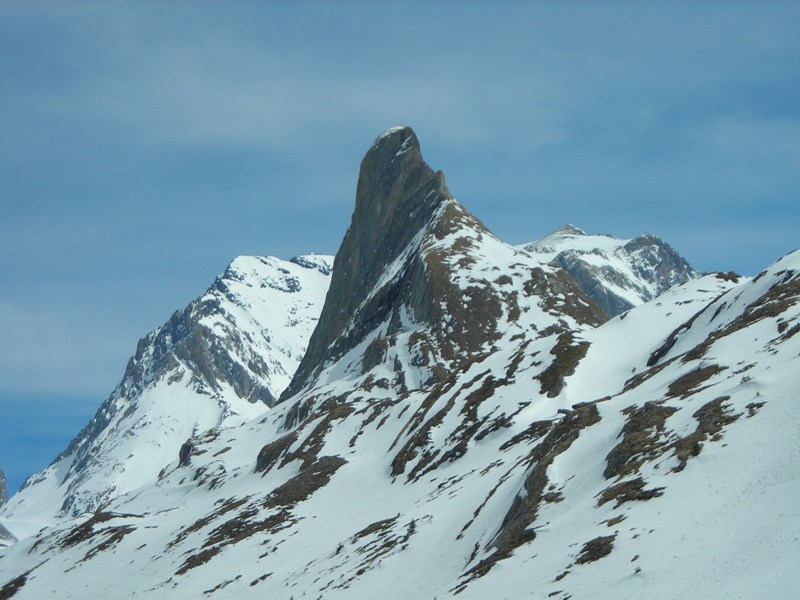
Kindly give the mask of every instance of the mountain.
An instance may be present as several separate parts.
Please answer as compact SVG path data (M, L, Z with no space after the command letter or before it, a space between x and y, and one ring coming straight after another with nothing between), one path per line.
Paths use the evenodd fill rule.
M203 295L172 316L167 323L140 340L121 381L93 418L46 470L29 478L4 512L21 529L27 519L34 530L60 513L72 516L97 509L114 497L155 481L161 469L171 460L190 437L217 427L229 427L260 415L273 405L297 367L319 315L329 281L331 257L310 254L285 261L270 257L237 257Z
M596 325L607 318L563 271L539 265L525 254L496 239L475 216L451 197L441 172L435 172L423 161L416 136L410 128L396 128L380 136L362 161L356 196L356 205L350 226L334 262L331 287L317 327L295 377L282 396L283 401L312 385L341 378L341 369L374 385L403 392L444 382L451 373L493 351L500 340L512 330L516 333L551 328L565 333L582 324ZM339 369L325 369L335 363Z
M542 239L523 246L525 250L542 261L564 269L574 277L584 291L609 315L616 316L644 302L651 300L671 287L688 281L701 275L668 244L655 235L647 234L631 239L619 239L609 235L588 235L576 226L566 224Z
M169 597L388 598L568 598L793 597L800 535L800 459L797 369L800 356L800 250L785 257L752 279L721 273L694 277L610 320L567 271L497 239L448 192L442 175L425 166L416 136L407 128L395 128L378 137L362 162L353 219L333 265L329 291L305 356L279 401L270 411L243 424L201 432L175 452L156 481L114 498L94 512L59 521L0 552L0 598Z
M0 469L0 507L8 500L7 491L7 487L6 478L4 473L2 469Z

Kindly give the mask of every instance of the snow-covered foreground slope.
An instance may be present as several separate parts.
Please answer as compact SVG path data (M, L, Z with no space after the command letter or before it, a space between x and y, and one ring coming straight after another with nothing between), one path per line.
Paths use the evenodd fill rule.
M540 261L565 269L574 277L584 291L609 315L616 316L633 307L653 299L674 285L686 282L700 275L693 267L668 244L655 235L647 234L630 239L619 239L609 235L589 235L580 229L571 225L565 225L540 240L527 244L521 247Z
M380 136L362 164L356 213L335 263L327 303L304 360L282 402L266 414L241 425L199 433L174 456L156 482L114 499L101 509L19 541L0 555L0 597L228 598L423 599L438 598L795 598L800 557L799 461L800 387L800 251L786 257L752 280L713 273L673 287L656 299L605 322L594 304L565 273L499 241L449 195L440 176L426 168L411 130L400 128ZM379 218L395 200L405 204L392 218Z
M135 356L130 359L123 379L90 422L50 467L28 479L23 487L0 512L0 517L17 536L33 533L62 513L72 516L97 509L112 498L155 481L161 469L170 462L187 439L213 427L235 425L258 416L268 409L288 384L301 359L320 312L329 281L332 257L311 255L285 261L270 257L240 257L234 260L207 292L139 342Z
M17 596L36 598L57 588L62 597L83 597L89 590L121 597L196 597L216 588L220 597L447 598L464 585L462 598L588 597L597 598L759 597L792 598L796 592L800 514L794 499L800 491L800 459L795 431L800 418L796 374L800 341L797 303L735 331L705 327L694 332L698 344L719 335L701 358L679 353L648 369L646 362L664 339L639 339L642 323L661 317L669 326L684 323L701 308L754 294L749 307L765 298L752 292L760 282L735 284L710 276L672 291L660 304L645 304L585 335L591 346L558 398L537 394L539 367L527 351L518 362L515 348L504 348L470 367L427 408L432 396L419 391L404 398L356 395L317 409L295 426L297 404L281 405L257 422L204 436L185 467L174 460L163 480L132 497L122 498L75 529L49 532L11 547L0 564L9 577L33 569ZM774 285L792 271L790 303L798 300L799 253L773 267L760 281ZM442 458L473 410L478 423L463 452ZM399 474L398 459L410 441L426 430L428 440ZM426 450L440 454L421 469ZM612 396L598 402L592 391ZM576 399L591 402L573 409Z

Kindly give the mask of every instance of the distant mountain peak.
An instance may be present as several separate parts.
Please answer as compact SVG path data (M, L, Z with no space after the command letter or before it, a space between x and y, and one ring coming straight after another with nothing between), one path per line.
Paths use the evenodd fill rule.
M189 436L212 428L232 426L262 414L272 406L296 369L316 322L327 290L332 260L330 256L310 254L287 261L269 256L236 256L206 292L138 342L135 354L130 358L123 379L83 429L44 471L27 479L21 491L22 498L38 494L36 488L58 486L59 494L44 494L50 511L74 514L96 509L112 498L155 480L161 468L169 462Z
M588 234L585 231L569 223L567 223L562 225L545 237L558 236L570 235L577 236L584 236Z
M592 297L608 315L616 316L643 302L649 301L676 284L684 283L701 275L689 263L668 244L655 234L647 233L631 239L620 239L608 234L590 235L573 225L565 224L541 239L522 246L525 250L543 262L565 270L575 278L585 293Z

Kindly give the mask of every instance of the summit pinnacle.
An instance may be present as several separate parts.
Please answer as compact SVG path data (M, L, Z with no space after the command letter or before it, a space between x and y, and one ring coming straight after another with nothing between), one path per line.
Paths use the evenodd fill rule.
M498 336L497 323L506 309L506 301L516 302L516 291L500 292L490 283L497 273L486 273L486 256L498 252L512 263L527 259L495 238L483 224L449 194L442 172L432 170L423 160L417 137L411 128L399 127L388 130L377 138L361 162L353 219L334 261L331 284L321 316L306 353L281 402L316 383L324 370L364 342L369 342L359 365L352 366L361 375L380 363L396 374L404 370L402 357L411 356L423 373L415 381L423 387L442 378L446 373L489 349ZM552 275L536 272L527 283L525 293L536 294L558 288L570 298L581 298L578 320L599 323L605 317L568 277L556 280ZM401 391L406 389L405 379L398 384Z

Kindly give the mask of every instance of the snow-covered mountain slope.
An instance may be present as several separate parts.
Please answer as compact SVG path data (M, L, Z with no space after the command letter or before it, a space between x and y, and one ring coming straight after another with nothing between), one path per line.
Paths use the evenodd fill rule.
M631 239L620 239L607 235L588 235L578 227L567 224L539 240L521 247L541 261L563 268L575 278L585 293L591 297L609 315L616 316L635 306L653 299L671 287L699 276L698 272L668 244L655 235L647 234Z
M317 321L328 286L332 259L326 256L310 255L285 261L270 257L241 256L233 261L207 292L143 339L128 364L123 379L89 423L47 469L31 477L0 514L12 530L19 533L37 529L60 513L74 515L95 510L114 497L155 481L161 469L171 461L188 437L215 427L235 425L264 413L288 384L300 360Z
M497 240L446 192L441 175L426 169L411 131L401 127L382 135L364 159L354 220L336 259L326 305L306 356L282 402L266 414L241 425L202 432L176 453L158 481L112 500L95 513L57 524L0 551L0 597L228 598L429 599L796 597L800 531L800 446L796 433L800 420L800 383L800 251L786 257L752 280L713 273L673 287L656 299L606 321L569 275Z
M0 548L6 547L13 544L16 540L15 536L6 528L2 525L0 525Z

